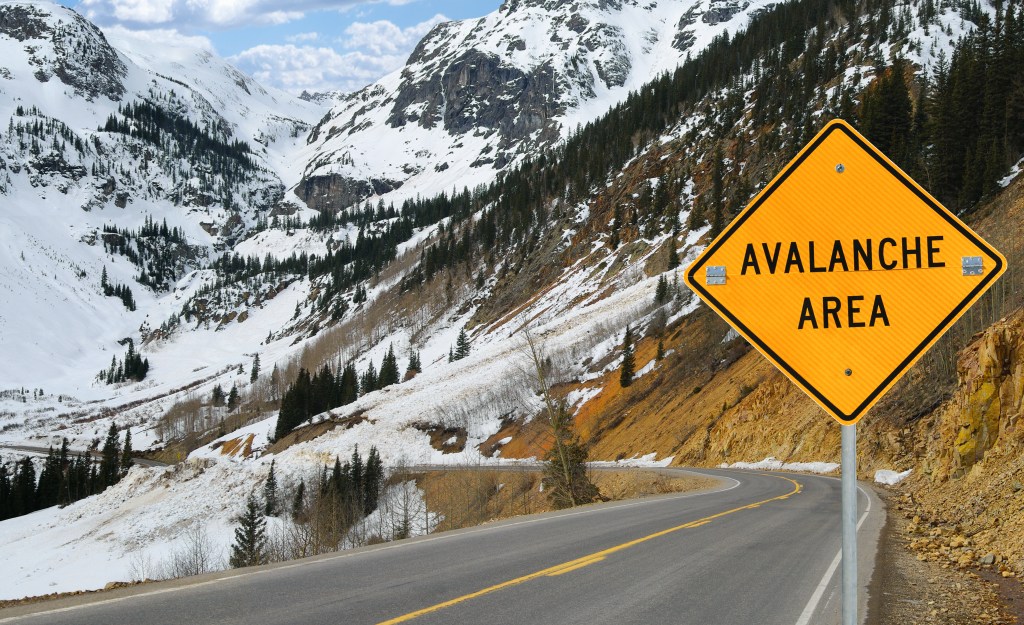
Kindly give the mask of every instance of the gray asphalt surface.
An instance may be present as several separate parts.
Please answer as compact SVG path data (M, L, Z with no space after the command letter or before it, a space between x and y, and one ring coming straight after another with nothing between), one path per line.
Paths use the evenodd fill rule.
M47 447L0 444L0 450L8 450L46 456L51 448ZM166 463L139 457L133 456L133 461L140 466L154 468L168 466ZM84 452L81 450L73 450L69 449L69 455L76 456ZM87 452L96 459L102 456L101 452L95 451ZM53 448L58 450L58 447Z
M103 625L126 624L376 624L405 616L413 624L500 624L555 623L574 624L815 625L838 623L838 572L826 578L840 546L840 481L817 476L700 470L723 478L719 490L589 506L569 511L517 518L510 521L278 565L158 584L0 611L0 623ZM860 534L861 588L866 588L884 511L870 489L861 489L860 510L871 508Z

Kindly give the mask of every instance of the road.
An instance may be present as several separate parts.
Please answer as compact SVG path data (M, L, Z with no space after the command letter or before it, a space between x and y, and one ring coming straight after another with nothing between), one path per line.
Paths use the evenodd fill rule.
M840 481L818 476L699 470L722 478L716 490L594 505L567 511L522 517L485 526L370 547L295 562L138 587L0 611L0 623L101 625L128 624L389 624L500 624L549 623L570 624L819 625L838 622L838 552L840 548ZM861 606L866 606L866 588L885 511L870 489L861 489Z
M50 447L42 447L18 445L0 444L0 449L15 451L44 456L48 455ZM140 466L153 468L167 466L166 463L139 457L133 455L133 461ZM73 450L69 449L69 454L76 457L82 453L87 453L83 450ZM102 454L98 451L89 451L88 453L95 458L101 458ZM59 449L55 446L54 449Z

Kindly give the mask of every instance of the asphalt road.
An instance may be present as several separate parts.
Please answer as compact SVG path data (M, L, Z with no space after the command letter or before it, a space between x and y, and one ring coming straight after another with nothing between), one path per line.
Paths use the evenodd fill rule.
M0 450L8 450L43 456L47 456L51 448L45 447L3 444L0 444ZM153 468L167 466L166 463L139 457L133 456L133 461L140 466ZM99 459L103 454L98 451L89 451L88 453L93 457ZM81 450L73 450L69 449L69 454L73 456L77 456L84 452ZM60 449L58 447L54 447L55 451Z
M407 622L419 624L569 624L820 625L839 622L837 554L840 548L840 481L817 476L700 470L723 478L714 492L669 495L518 518L486 526L349 551L285 564L151 585L0 611L0 623L102 625L215 624L371 624ZM859 499L864 522L859 539L862 605L885 512L870 489L862 489Z

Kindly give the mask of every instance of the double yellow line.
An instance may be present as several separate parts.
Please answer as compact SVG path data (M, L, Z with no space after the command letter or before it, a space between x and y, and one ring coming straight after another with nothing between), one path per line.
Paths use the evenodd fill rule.
M549 577L562 575L604 560L609 555L657 538L682 530L703 526L719 518L745 510L756 508L767 503L784 500L799 493L803 487L793 479L780 476L772 476L793 483L793 490L782 495L738 507L644 536L591 554L513 579L440 603L381 622L376 625L393 625L410 621L417 618L488 594L542 577Z

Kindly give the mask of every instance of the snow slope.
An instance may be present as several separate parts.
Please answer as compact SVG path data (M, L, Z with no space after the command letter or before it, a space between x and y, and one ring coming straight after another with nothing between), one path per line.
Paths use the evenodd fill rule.
M147 218L182 229L199 262L221 248L231 222L244 230L274 206L286 185L298 175L292 154L323 109L318 106L263 87L207 51L167 42L156 51L124 31L108 37L72 10L47 2L4 2L4 28L0 30L0 119L9 119L7 137L0 149L0 189L4 207L0 214L0 294L0 352L19 355L0 362L0 387L59 387L62 392L86 398L104 397L108 390L94 388L93 376L125 349L116 342L131 335L138 344L140 328L157 326L165 319L149 317L161 296L133 282L139 269L103 248L100 232L105 225L137 230ZM142 101L157 102L200 127L214 128L227 139L249 142L257 168L243 181L222 183L239 200L237 208L197 191L182 198L179 171L191 171L195 181L207 175L183 159L171 159L145 143L98 130L123 105ZM98 283L104 266L114 283L131 285L139 311L128 312L116 298L104 297Z

